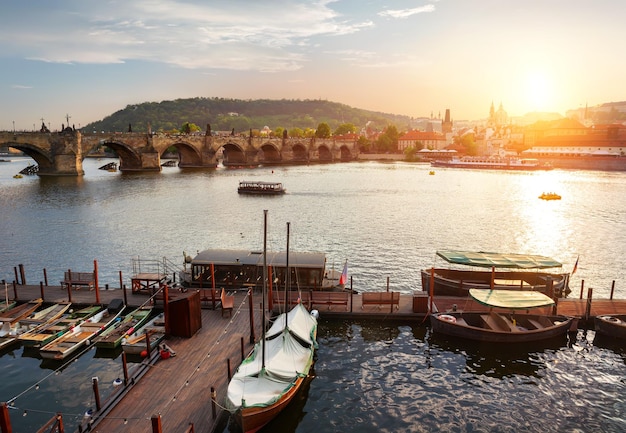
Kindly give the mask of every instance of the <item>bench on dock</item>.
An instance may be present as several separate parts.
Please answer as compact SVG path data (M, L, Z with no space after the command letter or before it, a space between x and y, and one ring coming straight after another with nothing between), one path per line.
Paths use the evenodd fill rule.
M222 317L224 316L224 312L228 312L230 318L232 315L232 311L234 307L234 296L232 295L227 295L224 289L225 288L222 288L220 298L221 303Z
M300 292L296 291L288 291L287 296L289 306L294 306L300 302L308 309L312 308L311 307L311 298L310 291L304 291ZM285 303L285 291L274 291L272 294L273 305L283 306Z
M73 272L69 270L64 273L64 279L60 282L62 287L68 289L74 288L78 289L82 286L87 286L91 290L93 290L95 285L95 272Z
M392 312L394 306L399 310L400 292L362 292L362 310L365 305L377 305L379 308L383 305L390 305Z
M315 291L310 291L311 296L310 301L311 307L314 305L323 305L330 307L334 305L346 306L346 311L350 297L350 292L337 292Z

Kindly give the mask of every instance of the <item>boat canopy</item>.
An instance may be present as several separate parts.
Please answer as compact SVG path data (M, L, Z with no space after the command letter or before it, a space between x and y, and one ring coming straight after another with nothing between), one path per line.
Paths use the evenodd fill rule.
M542 269L546 268L563 267L561 263L549 257L539 255L517 254L507 254L491 252L473 252L453 250L446 250L444 251L437 251L437 255L450 263L482 267L529 269Z
M219 265L241 265L262 266L263 262L263 253L260 251L256 251L228 249L209 249L199 252L192 260L192 265L206 265L210 264ZM326 259L324 253L314 252L289 252L290 267L299 268L311 268L324 269ZM286 267L286 252L273 252L267 251L267 264L274 267Z
M503 290L477 289L470 289L469 292L472 297L481 304L492 307L496 307L512 309L526 309L550 306L555 302L549 297L541 292L533 291Z

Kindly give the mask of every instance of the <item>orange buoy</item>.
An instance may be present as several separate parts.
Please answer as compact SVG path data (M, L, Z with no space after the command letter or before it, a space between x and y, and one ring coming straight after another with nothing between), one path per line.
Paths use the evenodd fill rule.
M148 353L147 350L143 350L140 355L141 355L142 359L143 358L147 357Z

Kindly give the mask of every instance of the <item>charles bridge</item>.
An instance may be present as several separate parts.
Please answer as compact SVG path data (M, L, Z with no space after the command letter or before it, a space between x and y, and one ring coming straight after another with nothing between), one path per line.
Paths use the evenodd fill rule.
M354 140L346 140L310 138L275 138L238 135L217 136L210 133L204 134L122 133L84 133L68 127L61 132L0 132L0 147L7 146L21 151L35 160L38 165L39 176L64 175L80 176L84 174L82 162L87 155L102 152L104 146L115 152L119 159L119 169L124 172L161 170L161 156L175 148L178 153L178 167L183 168L215 168L221 160L224 166L245 166L320 163L357 160L358 154L358 143Z

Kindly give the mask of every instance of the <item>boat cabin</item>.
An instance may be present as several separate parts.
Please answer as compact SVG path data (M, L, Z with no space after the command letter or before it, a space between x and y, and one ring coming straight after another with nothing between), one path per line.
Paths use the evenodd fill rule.
M278 182L247 181L240 181L238 188L238 193L249 194L264 194L273 195L286 193L282 183Z
M198 288L205 288L246 289L250 288L263 289L263 255L262 251L210 249L199 252L191 261L190 267L183 276L183 280L189 287ZM301 290L320 289L325 269L326 258L324 253L310 252L293 252L289 251L289 268L291 269L290 290ZM267 251L267 260L269 280L268 287L284 289L286 278L286 252L271 252Z

